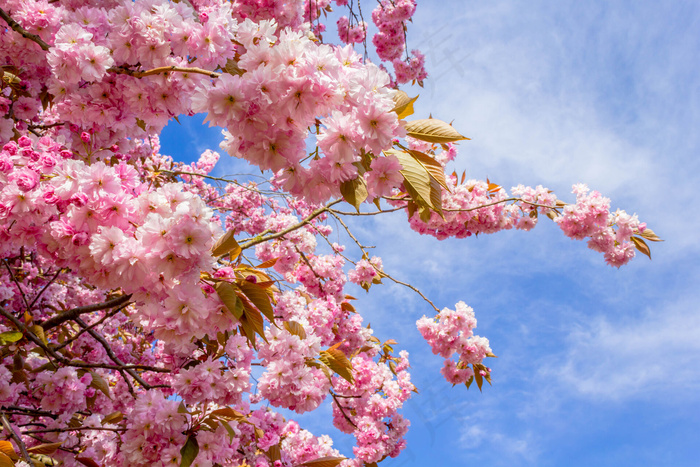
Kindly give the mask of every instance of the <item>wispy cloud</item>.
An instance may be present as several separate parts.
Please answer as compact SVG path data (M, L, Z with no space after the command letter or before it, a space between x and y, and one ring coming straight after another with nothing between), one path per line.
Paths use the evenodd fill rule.
M659 309L650 309L639 318L620 321L607 317L596 317L585 327L580 325L570 331L567 350L550 364L540 369L543 377L553 377L562 385L578 396L599 400L628 401L632 399L655 399L663 393L672 392L680 401L695 398L700 384L700 315L697 303L699 298L695 293L680 301L672 302Z

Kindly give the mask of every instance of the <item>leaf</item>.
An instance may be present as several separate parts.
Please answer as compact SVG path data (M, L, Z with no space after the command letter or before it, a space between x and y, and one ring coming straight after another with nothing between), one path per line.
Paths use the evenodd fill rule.
M227 420L244 421L246 420L246 416L242 413L230 407L226 407L219 409L215 410L210 414Z
M240 320L243 315L243 305L236 293L236 287L231 283L224 281L215 282L214 288L221 301L223 302L226 308L236 319Z
M199 453L199 448L198 443L194 435L190 434L187 439L180 451L181 455L181 460L180 467L190 467Z
M29 328L33 334L34 333L44 344L44 345L48 345L48 341L45 335L45 333L43 327L35 324L29 327Z
M662 242L663 240L657 236L653 230L649 228L646 228L643 232L639 233L640 236L645 238L647 240L655 242Z
M15 461L19 459L19 457L15 451L13 445L8 441L2 440L4 441L0 441L0 453L1 453L10 458L10 460Z
M35 446L27 448L27 452L31 454L38 454L49 455L55 453L60 446L61 446L62 442L58 442L54 443L48 443Z
M449 192L451 191L450 187L447 184L443 166L432 157L422 152L414 150L407 151L422 164L433 178L444 188Z
M348 382L353 383L352 369L352 365L343 352L337 347L341 344L336 344L328 349L320 352L319 360L320 360L333 371Z
M90 371L92 378L92 382L89 386L101 391L104 395L110 399L111 397L109 385L105 379L100 375L94 371Z
M295 467L335 467L347 459L344 457L337 457L325 456L314 460L299 464Z
M15 463L13 461L9 456L2 452L0 452L0 467L14 467Z
M258 268L268 268L272 267L277 263L278 259L279 258L273 258L271 259L266 261L255 267Z
M112 413L105 416L101 422L102 425L109 424L116 424L123 420L124 417L122 412L118 411Z
M423 119L406 122L406 128L407 135L420 140L433 143L444 143L469 139L459 133L449 124L438 119Z
M16 342L22 339L24 333L17 331L7 331L0 334L0 345L5 345Z
M233 230L229 230L217 240L211 250L213 257L218 257L229 254L231 261L235 260L241 252L241 248L235 239Z
M651 259L650 250L649 246L646 243L642 238L633 236L630 238L634 245L636 249L647 256Z
M270 299L265 290L255 283L245 280L238 281L238 285L247 298L254 304L256 308L266 316L271 323L274 322L274 314Z
M403 91L398 90L394 95L393 98L395 105L395 107L391 110L397 113L399 119L404 119L414 113L413 104L417 100L419 96L411 98Z
M90 458L84 457L76 457L75 460L88 467L99 467L101 466L97 462Z
M229 74L234 75L242 75L246 72L238 66L238 61L232 59L228 59L225 66L223 68L224 71Z
M340 191L345 201L355 207L358 212L360 211L360 205L368 198L368 193L365 181L363 177L357 177L357 178L343 182L340 186Z
M269 459L273 462L274 462L281 459L281 449L279 444L275 444L277 445L270 446L270 447L267 451L267 455Z
M302 340L306 338L305 328L299 323L295 321L288 321L284 323L284 328L292 334L297 336Z
M247 321L252 327L254 331L260 335L265 341L266 339L264 336L264 323L262 315L258 309L254 307L247 297L240 292L238 295L239 298L243 304L244 310L244 315L242 319Z
M429 208L438 213L442 216L442 207L441 190L439 182L431 175L422 163L408 153L401 151L389 150L384 153L396 155L403 168L400 172L404 178L404 185L408 193L419 208Z

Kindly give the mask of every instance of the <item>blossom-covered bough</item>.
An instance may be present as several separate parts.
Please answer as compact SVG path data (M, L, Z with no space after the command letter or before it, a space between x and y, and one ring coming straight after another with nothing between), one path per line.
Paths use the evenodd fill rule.
M401 452L409 423L399 411L413 393L407 352L394 353L395 341L375 338L344 288L348 280L366 289L386 278L414 289L435 311L419 321L417 327L434 352L446 359L442 373L451 384L481 385L491 377L483 359L494 356L487 339L474 335L475 313L462 302L441 311L417 289L394 278L352 233L343 218L405 210L412 229L442 239L534 227L542 214L554 220L568 237L585 240L613 266L624 265L638 251L650 254L645 240L660 240L634 216L610 209L610 201L581 184L574 187L576 203L566 204L545 188L516 186L510 194L494 183L446 174L445 165L457 155L456 142L467 138L438 119L409 120L414 100L397 87L426 78L420 51L406 52L406 28L416 8L415 0L381 0L370 13L377 31L371 39L380 67L368 61L367 23L358 2L334 1L348 13L337 21L339 46L324 42L326 13L331 11L330 1L166 0L4 0L0 2L0 145L0 423L0 465L175 466L372 466ZM209 150L188 166L161 154L158 135L169 120L204 112L209 123L226 128L222 149L270 174L262 183L210 176L219 155ZM326 399L333 405L333 425L357 439L352 453L339 454L327 436L315 436L269 407L303 413L316 409ZM331 229L330 220L363 252L358 259L330 240ZM363 58L351 45L362 44Z

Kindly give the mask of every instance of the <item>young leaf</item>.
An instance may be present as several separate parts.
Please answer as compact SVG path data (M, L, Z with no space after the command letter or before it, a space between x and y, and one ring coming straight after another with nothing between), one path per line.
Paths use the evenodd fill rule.
M327 350L320 352L319 360L320 360L333 371L348 382L353 383L352 369L352 365L343 352L338 349L338 343Z
M640 236L645 238L647 240L655 242L662 242L663 240L657 236L653 230L649 228L645 228L644 232L639 233Z
M458 133L449 123L436 119L422 119L407 122L406 127L406 131L407 135L420 140L433 143L444 143L470 139Z
M100 391L107 397L111 400L111 396L108 382L100 375L94 371L90 371L92 378L91 382L90 387L94 388Z
M400 172L404 178L404 185L408 193L419 208L429 208L437 212L442 216L442 209L441 190L438 182L428 171L422 163L417 160L407 152L390 150L385 153L396 155L403 168Z
M306 338L305 330L301 324L295 321L288 321L284 323L284 328L292 334L297 336L302 340Z
M274 314L270 299L266 292L256 284L246 280L238 280L238 285L247 298L254 304L257 309L265 315L270 322L274 322Z
M13 462L9 456L2 452L0 452L0 467L14 467L15 463Z
M194 435L190 434L187 439L180 451L181 455L181 460L180 467L190 467L199 453L199 448L198 443Z
M101 466L97 462L90 458L84 457L77 457L74 459L87 467L99 467Z
M243 307L236 293L236 287L231 283L224 281L215 282L214 288L220 299L231 314L240 320L243 314Z
M109 414L105 416L101 422L102 425L109 424L116 424L123 420L124 417L122 412L118 411Z
M314 460L299 464L295 467L335 467L347 459L344 457L337 457L325 456L327 457L318 458Z
M345 201L352 205L359 213L360 209L360 205L368 198L368 192L364 178L360 176L354 179L343 182L340 186L340 191Z
M8 441L4 440L0 441L0 453L4 454L8 457L13 461L15 461L19 459L19 457L16 453L12 444Z
M229 420L241 421L246 420L246 416L242 413L230 407L227 407L215 410L211 414L224 419Z
M220 237L214 245L211 250L212 256L219 257L228 254L230 255L230 259L233 260L241 253L241 249L234 237L234 232L230 230Z
M42 444L35 446L27 448L27 452L31 454L38 454L49 455L54 453L61 446L62 442L58 442L54 443L50 443Z
M391 110L397 113L399 119L404 119L414 113L413 105L419 96L411 98L403 91L398 90L394 95L393 98L395 105L395 107Z
M422 164L433 178L447 191L451 191L447 184L444 169L441 164L432 157L422 152L414 150L407 151Z
M632 236L631 239L636 249L647 256L651 259L650 250L649 246L646 243L642 238L638 237Z

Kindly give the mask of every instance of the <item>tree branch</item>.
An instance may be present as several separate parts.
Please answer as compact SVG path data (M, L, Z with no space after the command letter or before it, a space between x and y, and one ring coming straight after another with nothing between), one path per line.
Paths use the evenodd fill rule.
M25 461L33 465L33 463L29 456L25 445L18 434L14 430L11 425L4 412L0 412L0 418L3 426L5 430L7 430L18 446Z
M48 51L51 47L45 42L37 35L31 33L24 29L21 25L11 18L7 12L0 8L0 16L8 25L12 29L26 38L38 44L44 51Z
M125 74L139 79L146 76L155 75L163 73L172 72L193 73L206 75L212 78L218 78L221 74L221 73L194 67L180 67L172 65L174 66L169 66L159 67L144 71L136 71L121 67L111 67L106 70L109 72L120 74Z
M131 298L132 294L127 294L115 298L102 303L77 307L63 312L50 318L41 324L45 331L47 331L69 320L73 320L83 314L119 306L125 303Z

